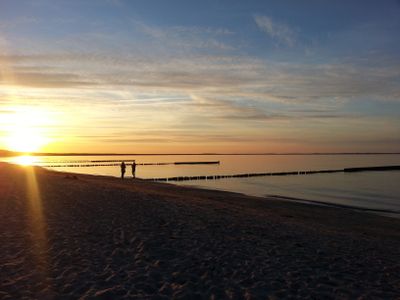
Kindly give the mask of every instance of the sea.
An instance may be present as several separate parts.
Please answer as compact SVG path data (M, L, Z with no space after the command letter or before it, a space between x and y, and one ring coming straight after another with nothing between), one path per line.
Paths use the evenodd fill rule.
M120 162L125 161L127 165L126 179L132 178L130 165L133 160L137 163L135 177L144 179L199 176L232 175L236 174L257 173L290 172L339 169L358 167L389 166L400 165L400 154L345 154L287 155L270 154L272 155L154 155L104 156L100 155L92 156L46 156L1 158L1 160L16 163L37 165L53 170L83 174L90 174L120 177ZM208 180L174 181L169 183L180 185L241 193L254 196L274 196L314 204L340 206L356 209L373 211L400 218L400 171L393 171L373 171L349 173L345 172L289 175L285 176L272 176L233 178L227 178ZM214 162L211 164L180 164L191 162Z

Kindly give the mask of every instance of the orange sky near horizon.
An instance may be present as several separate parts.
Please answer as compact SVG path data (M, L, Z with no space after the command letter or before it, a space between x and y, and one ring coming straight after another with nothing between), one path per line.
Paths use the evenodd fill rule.
M62 102L55 106L42 101L33 105L18 98L19 93L27 93L27 88L21 88L13 98L12 104L2 106L2 117L0 121L1 140L0 149L24 152L43 152L66 153L70 152L89 153L255 153L342 152L394 152L398 150L396 146L377 143L373 145L364 142L373 134L379 136L380 127L371 127L370 121L357 119L345 123L337 122L333 124L330 120L308 120L274 120L267 123L263 120L249 120L238 122L234 120L225 120L211 113L196 120L196 115L191 121L192 107L182 109L187 104L173 105L177 108L174 112L162 105L136 111L136 108L130 110L130 114L123 113L125 107L112 107L106 103L76 105L75 103ZM42 92L43 98L51 97L44 88ZM389 120L376 120L376 123L388 124ZM392 126L386 126L390 132ZM396 130L395 124L392 130Z

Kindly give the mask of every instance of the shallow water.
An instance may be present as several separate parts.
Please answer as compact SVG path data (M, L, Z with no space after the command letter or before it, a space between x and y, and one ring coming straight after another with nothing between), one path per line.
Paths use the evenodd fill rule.
M320 201L327 203L373 209L379 209L400 212L400 171L386 171L380 172L345 173L258 177L244 178L234 178L215 180L203 180L180 182L173 182L182 185L189 185L214 189L224 190L259 196L276 195ZM103 156L35 157L34 164L46 166L45 162L60 163L107 160L127 161L135 159L137 163L158 163L190 161L221 161L216 165L169 165L137 166L136 177L143 178L208 175L225 175L243 173L298 171L336 169L341 169L351 167L360 167L390 165L400 165L400 155L161 155L145 155L143 156ZM58 167L53 169L68 172L115 176L120 176L119 166L98 166L96 167ZM128 165L126 176L132 176ZM15 161L12 157L2 160Z
M202 181L190 181L178 183L182 185L192 185L222 190L233 191L256 196L266 196L275 195L323 202L328 204L332 204L378 210L383 210L400 212L400 171L388 171L386 172L335 173L331 174L319 174L284 176L276 176L245 178L238 178Z

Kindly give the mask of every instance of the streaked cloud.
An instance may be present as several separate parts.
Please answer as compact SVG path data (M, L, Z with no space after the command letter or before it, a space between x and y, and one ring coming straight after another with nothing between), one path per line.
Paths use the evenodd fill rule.
M80 76L76 74L66 73L61 73L33 72L14 72L12 77L7 78L0 75L0 82L5 85L12 85L28 87L45 88L50 88L85 87L91 86L95 84L94 82L86 81Z
M76 88L83 87L103 90L119 86L134 92L150 92L159 91L189 95L194 92L201 95L220 95L253 99L262 99L266 101L299 102L316 102L336 100L350 101L363 96L376 96L382 99L398 100L400 77L400 64L370 66L340 63L332 64L296 64L276 63L258 59L230 55L220 56L199 55L165 59L154 57L150 58L136 57L122 58L97 55L92 57L88 54L74 54L62 55L51 54L47 55L38 55L0 56L0 60L7 61L12 74L1 73L0 84L27 87Z
M272 19L272 18L268 16L254 15L254 20L259 28L273 39L279 43L284 44L288 46L293 47L296 41L296 35L295 31L291 27L286 24L282 22L278 22Z

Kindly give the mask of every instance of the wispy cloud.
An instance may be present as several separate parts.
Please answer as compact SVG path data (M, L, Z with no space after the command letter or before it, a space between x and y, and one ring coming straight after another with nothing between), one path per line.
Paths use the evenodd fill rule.
M259 28L266 33L272 38L280 43L284 44L291 47L295 45L296 39L296 35L295 31L291 27L284 23L275 21L270 17L266 16L254 15L254 20Z
M249 100L245 101L232 101L201 97L194 95L190 95L193 101L187 105L191 105L196 109L204 112L208 112L208 117L219 119L255 122L272 122L276 123L280 121L322 119L335 119L358 118L359 116L347 113L343 113L330 109L316 109L291 111L287 109L278 111L278 110L262 108L258 102Z
M12 85L28 87L41 88L71 88L86 87L95 85L95 82L91 81L86 81L80 76L76 74L71 73L39 72L30 72L24 71L22 72L14 72L13 76L7 77L8 76L3 77L0 73L0 84L7 85Z
M143 23L144 22L133 21L133 25L142 33L153 39L153 42L157 43L161 49L166 47L171 48L185 50L197 50L206 49L209 51L228 51L236 49L233 45L224 41L224 38L232 35L235 33L225 28L199 27L193 27L175 26L165 27L153 26Z
M177 58L131 56L123 58L114 56L81 54L49 54L47 60L45 55L0 56L0 61L8 62L8 68L12 76L8 76L4 70L0 75L0 84L24 87L44 87L77 89L78 88L91 88L102 92L107 97L126 91L128 95L141 93L143 97L160 97L162 91L164 99L168 96L187 95L194 94L205 97L213 96L218 99L236 98L253 99L270 102L274 101L290 103L324 103L333 102L339 105L341 101L355 101L362 97L375 97L382 100L389 99L397 102L400 91L400 64L367 66L348 63L322 64L296 64L274 63L263 60L230 55L188 55ZM118 96L117 99L125 99Z

